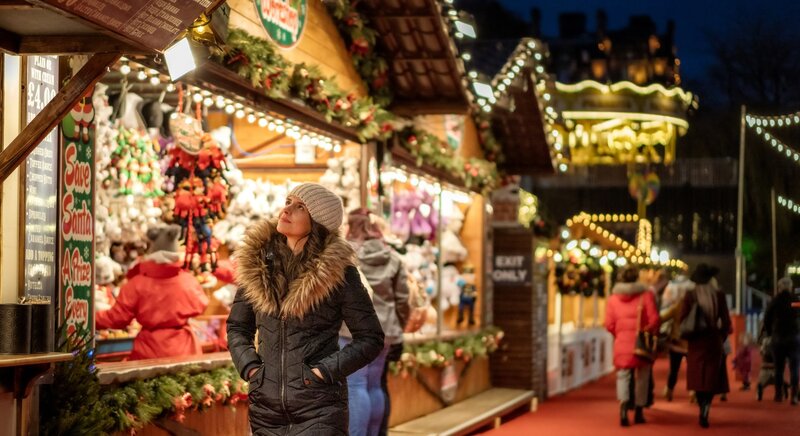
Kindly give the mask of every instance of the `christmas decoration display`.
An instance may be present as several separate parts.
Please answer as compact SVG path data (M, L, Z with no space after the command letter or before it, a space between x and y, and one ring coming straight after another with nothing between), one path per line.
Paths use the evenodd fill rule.
M474 359L486 358L490 354L497 350L504 336L504 332L498 328L494 327L483 330L479 333L460 337L452 341L440 341L434 340L416 344L405 343L403 353L399 361L390 363L389 370L393 375L405 378L411 375L415 375L420 368L440 368L451 365L456 360L468 362Z
M357 9L358 1L344 0L332 0L326 2L332 15L337 21L338 26L347 46L355 67L368 87L376 103L382 107L386 107L392 102L392 94L389 81L387 60L377 53L376 46L377 32L369 26L368 20Z
M362 207L360 197L360 181L358 177L359 171L359 160L354 157L345 157L341 158L334 158L328 159L327 164L328 168L318 182L338 195L343 198L345 210L349 211Z
M557 263L555 270L555 278L559 291L563 294L580 294L587 297L594 295L605 296L606 290L606 274L614 270L609 266L607 272L595 257L588 256L572 253L567 261Z
M323 114L329 122L333 121L354 128L363 141L374 139L379 140L388 138L393 129L392 122L394 116L367 97L358 98L341 90L333 80L322 75L316 67L303 64L292 65L281 56L270 42L248 34L241 29L231 29L227 42L227 46L222 49L215 49L214 58L228 68L249 79L254 87L264 89L267 94L274 98L294 97Z
M107 86L99 83L93 95L95 110L96 144L95 158L97 203L95 213L95 242L98 255L111 255L114 246L114 259L126 268L144 248L141 242L148 226L157 223L160 219L159 197L163 195L161 169L159 160L160 146L152 141L147 133L122 127L111 119L113 109L106 94Z

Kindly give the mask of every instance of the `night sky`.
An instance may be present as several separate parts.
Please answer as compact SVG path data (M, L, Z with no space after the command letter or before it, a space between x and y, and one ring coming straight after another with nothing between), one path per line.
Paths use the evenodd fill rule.
M682 60L682 74L686 80L701 80L712 59L706 36L708 31L718 31L728 26L739 17L750 17L763 16L767 18L780 17L788 25L800 27L800 2L793 0L667 0L554 0L550 1L536 0L499 0L508 8L518 12L525 20L529 20L529 9L536 5L542 12L542 28L545 36L553 36L558 34L558 14L565 12L583 12L587 14L587 26L590 31L596 28L595 11L601 8L606 10L611 30L626 26L630 15L645 14L652 16L660 33L665 31L668 18L676 21L676 42L678 49L678 55Z

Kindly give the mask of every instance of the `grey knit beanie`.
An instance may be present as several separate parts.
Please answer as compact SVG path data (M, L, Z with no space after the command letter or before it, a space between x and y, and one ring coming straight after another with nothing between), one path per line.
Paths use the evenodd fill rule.
M344 210L341 198L337 195L321 185L316 183L304 183L294 188L288 195L299 198L306 206L312 219L332 232L337 231L341 226L343 222Z

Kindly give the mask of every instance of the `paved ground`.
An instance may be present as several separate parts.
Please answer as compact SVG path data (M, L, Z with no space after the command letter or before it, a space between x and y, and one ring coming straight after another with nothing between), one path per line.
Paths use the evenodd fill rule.
M623 428L619 426L618 413L618 404L615 399L615 378L613 374L577 390L541 403L537 412L523 415L486 434L493 436L516 435L594 436L617 435L661 435L680 436L703 435L800 435L800 406L790 406L787 401L778 405L772 401L774 391L772 386L766 390L763 402L757 402L755 391L739 392L740 383L731 379L732 390L727 403L721 403L716 398L711 411L711 429L701 429L697 423L697 406L689 403L685 385L685 361L673 403L666 402L661 396L667 377L667 363L665 358L657 362L655 369L657 403L646 412L647 424Z

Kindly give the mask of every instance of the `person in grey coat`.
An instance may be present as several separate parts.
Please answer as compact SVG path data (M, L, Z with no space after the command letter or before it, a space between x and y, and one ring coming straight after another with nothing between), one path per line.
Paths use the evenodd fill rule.
M350 436L378 436L386 423L383 416L388 415L390 402L385 387L385 380L387 368L386 361L387 355L391 347L402 347L404 329L410 313L408 284L404 265L399 255L387 245L373 215L365 209L358 209L348 214L348 230L346 238L354 247L359 263L359 267L373 291L373 305L385 336L385 346L380 355L367 366L348 377L348 383L350 410ZM349 343L349 333L344 327L341 332L340 345Z

